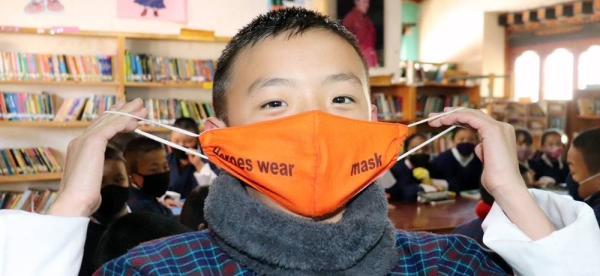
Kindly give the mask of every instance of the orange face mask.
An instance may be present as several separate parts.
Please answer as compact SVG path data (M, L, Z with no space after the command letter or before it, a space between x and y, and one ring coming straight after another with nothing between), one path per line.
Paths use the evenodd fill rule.
M396 162L407 134L407 126L397 124L369 122L340 117L319 111L312 111L270 121L235 127L209 130L200 135L199 139L203 150L209 160L259 191L281 206L299 215L312 218L321 217L336 211L388 169Z

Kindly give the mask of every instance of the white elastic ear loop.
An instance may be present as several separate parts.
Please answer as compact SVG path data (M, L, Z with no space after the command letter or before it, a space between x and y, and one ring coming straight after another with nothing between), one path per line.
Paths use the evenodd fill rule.
M438 134L433 137L429 139L425 142L399 156L397 160L398 161L406 157L416 151L422 148L435 140L451 131L456 128L458 127L456 126L452 126Z
M143 131L139 129L135 129L134 132L148 138L167 145L174 148L181 150L185 152L202 158L208 160L208 157L200 153L173 143L167 140L148 133ZM131 114L117 111L105 111L105 113L117 114L120 115L134 118L143 121L158 125L183 134L195 137L198 137L199 135L194 133L164 124L151 121Z
M397 160L398 161L404 158L418 150L429 144L440 137L455 129L458 126L452 126L447 129L429 139L425 142L399 156ZM442 117L455 112L466 109L465 107L460 107L450 111L442 113L432 117L424 119L414 123L408 125L408 127L413 127L420 124Z
M413 127L420 124L439 118L458 111L466 109L465 107L459 107L450 111L439 114L435 116L424 119L414 123L408 125L408 127Z
M598 173L596 174L591 176L580 182L579 181L579 185L583 184L599 176L600 176L600 173Z
M190 136L195 137L199 137L199 134L196 134L192 132L175 127L157 122L156 122L139 117L131 114L118 111L114 111L108 110L109 111L105 111L105 113L116 114L134 118L139 120L142 121L157 125L171 130L177 132Z

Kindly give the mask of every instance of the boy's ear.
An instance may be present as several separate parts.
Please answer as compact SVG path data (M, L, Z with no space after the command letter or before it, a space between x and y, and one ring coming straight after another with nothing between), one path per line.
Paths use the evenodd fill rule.
M378 117L378 109L376 105L372 104L371 105L371 121L373 122L377 122L378 120L377 115Z
M210 130L212 129L225 128L227 127L225 123L219 119L214 117L210 117L208 118L207 118L204 124L204 131Z

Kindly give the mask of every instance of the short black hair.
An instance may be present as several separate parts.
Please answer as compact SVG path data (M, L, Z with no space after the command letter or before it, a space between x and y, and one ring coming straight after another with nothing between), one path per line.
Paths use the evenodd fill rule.
M230 80L233 75L232 68L239 53L246 48L254 46L257 43L269 37L273 37L284 33L288 39L302 34L310 30L325 30L337 35L342 38L352 46L360 58L368 75L368 66L358 46L355 36L350 32L338 21L316 12L301 8L293 7L270 12L259 16L239 31L226 46L218 60L214 76L213 97L212 96L213 106L216 116L227 124L228 120L227 113L228 109L226 96Z
M515 137L519 138L519 135L523 135L524 137L524 143L531 145L533 144L533 137L530 131L524 128L518 128L516 129L515 130Z
M176 119L172 126L189 131L196 134L199 134L199 129L198 125L196 121L190 118L184 117L183 117Z
M574 138L572 142L572 146L581 152L585 165L590 173L593 174L600 172L600 128L595 128L582 132Z
M204 204L209 192L209 187L203 186L199 186L191 191L187 196L180 215L180 223L181 223L191 229L197 229L200 224L208 225L204 217Z
M542 134L541 141L541 145L543 146L548 136L553 135L557 135L562 139L562 137L564 134L564 132L562 130L554 128L550 128L552 129L548 129ZM562 140L561 141L562 144Z
M408 147L411 141L416 138L419 137L420 137L426 140L428 139L427 135L426 135L422 133L415 133L411 135L404 141L404 152L408 151Z
M121 151L110 145L107 145L106 149L105 150L104 157L105 161L108 160L122 161L126 166L127 163Z
M162 144L151 139L144 137L140 137L134 139L129 142L125 148L124 152L124 156L127 162L128 166L128 171L131 173L136 173L138 169L138 162L142 155L152 151L159 150L164 150Z
M144 242L193 231L173 219L157 213L145 212L135 212L126 215L118 219L109 226L100 239L94 255L94 263L97 269L105 263L126 253L131 249Z
M470 128L460 127L458 127L454 129L451 133L451 138L453 141L458 132L463 131L470 131L476 134L476 132Z

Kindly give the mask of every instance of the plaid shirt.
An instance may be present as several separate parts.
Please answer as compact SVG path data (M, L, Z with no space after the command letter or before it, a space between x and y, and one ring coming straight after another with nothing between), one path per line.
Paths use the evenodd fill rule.
M183 234L147 242L131 250L126 254L106 264L93 275L234 275L238 276L255 274L230 257L216 245L208 231L202 231ZM389 275L507 275L480 246L471 239L456 235L439 235L423 232L407 232L399 230L396 236L399 258L397 266L391 271Z

